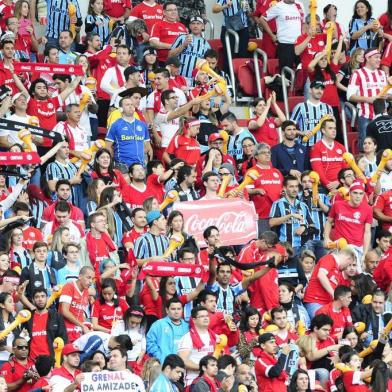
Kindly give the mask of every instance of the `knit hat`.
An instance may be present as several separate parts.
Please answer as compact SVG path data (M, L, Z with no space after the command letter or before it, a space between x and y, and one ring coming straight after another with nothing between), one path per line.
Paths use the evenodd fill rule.
M234 170L234 168L232 164L228 163L224 163L219 167L222 168L227 169L233 177L235 175Z

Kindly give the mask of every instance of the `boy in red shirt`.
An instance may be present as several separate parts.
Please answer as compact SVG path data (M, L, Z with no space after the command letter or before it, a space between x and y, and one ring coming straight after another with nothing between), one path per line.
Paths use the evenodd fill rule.
M274 332L276 344L280 347L282 346L296 341L299 337L296 332L293 332L295 325L291 325L290 329L288 329L287 311L282 307L278 307L271 310L272 323L278 327L278 330L275 334Z
M255 370L257 383L259 387L259 392L287 392L286 380L289 378L284 369L287 356L290 353L291 349L289 345L284 345L278 359L276 355L278 348L274 335L270 333L265 333L259 336L259 343L262 350L261 354L255 363Z
M348 307L351 302L351 290L348 286L340 285L335 288L334 294L334 299L333 301L317 310L316 315L320 314L324 314L329 316L333 321L333 326L331 332L331 338L332 336L337 343L341 339L343 332L346 327L352 326L352 322L351 313Z

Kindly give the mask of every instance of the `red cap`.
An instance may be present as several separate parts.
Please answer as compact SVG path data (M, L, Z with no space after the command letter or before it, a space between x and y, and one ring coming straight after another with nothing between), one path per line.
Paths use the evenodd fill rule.
M65 345L62 351L62 355L68 355L74 353L82 353L82 350L81 350L75 345L71 343Z
M365 186L363 182L359 180L355 180L351 185L350 188L350 192L357 190L365 191Z
M209 143L213 142L217 140L223 140L223 137L219 134L221 133L215 132L217 133L213 133L209 135L208 141Z

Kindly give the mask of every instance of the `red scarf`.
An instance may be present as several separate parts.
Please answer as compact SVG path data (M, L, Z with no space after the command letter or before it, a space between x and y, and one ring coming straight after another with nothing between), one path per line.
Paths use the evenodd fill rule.
M190 325L190 334L192 341L193 347L199 350L204 346L204 344L195 326L192 318L190 318L189 327ZM216 340L216 336L214 332L210 329L208 329L209 337L210 335L210 340L209 345L211 345L215 348ZM212 354L212 351L211 353L208 354Z
M125 83L124 78L123 72L120 69L117 63L114 68L115 68L116 75L119 87L123 87Z
M193 385L197 384L199 380L202 380L208 384L210 392L218 392L220 387L221 387L221 384L216 378L212 379L204 375L200 377L199 377L193 381L192 385Z
M86 236L86 244L87 250L89 254L90 260L94 268L95 268L97 260L96 259L97 255L97 251L94 236L93 238L90 231ZM111 252L116 250L116 246L110 237L107 233L101 233L101 237L99 241L101 241L105 242L107 251L109 257L109 252Z
M143 281L147 274L151 276L185 276L201 278L207 280L208 278L208 271L205 271L203 267L199 265L190 264L186 263L156 262L147 262L142 268L139 274L138 279ZM207 279L205 276L207 273Z
M16 166L24 164L36 164L40 163L40 159L39 155L35 152L2 152L0 156L0 166L8 165L12 166Z

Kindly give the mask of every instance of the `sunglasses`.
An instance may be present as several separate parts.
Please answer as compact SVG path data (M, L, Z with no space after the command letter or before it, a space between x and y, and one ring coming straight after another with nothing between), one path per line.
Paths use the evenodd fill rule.
M19 350L27 350L28 348L28 346L15 346L14 348L18 349Z

